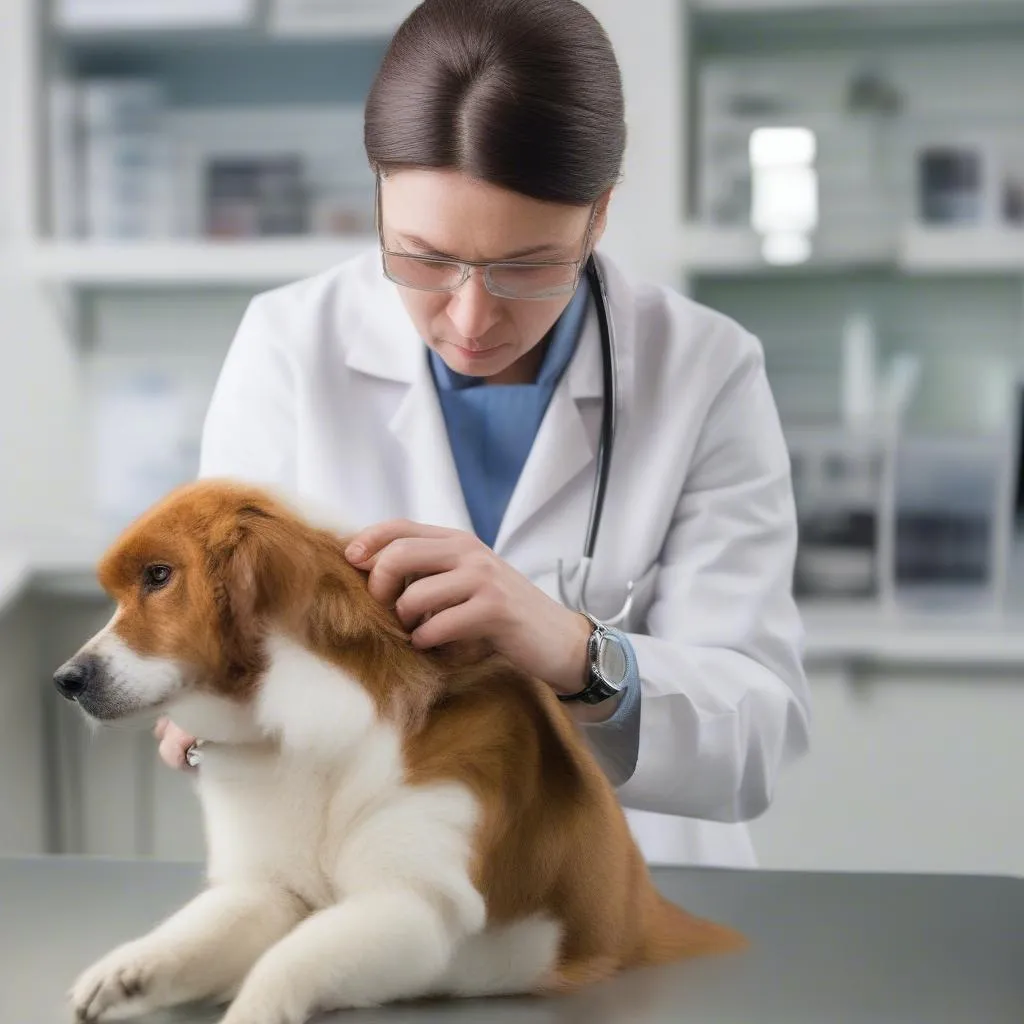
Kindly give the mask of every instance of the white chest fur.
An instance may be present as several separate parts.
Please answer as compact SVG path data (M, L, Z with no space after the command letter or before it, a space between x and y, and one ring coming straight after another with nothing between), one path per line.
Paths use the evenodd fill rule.
M367 691L342 671L286 639L275 637L270 641L270 666L251 714L254 728L278 741L274 748L209 744L197 782L207 826L210 876L217 880L239 877L271 877L317 908L334 903L351 893L381 885L427 887L454 910L468 932L479 931L484 922L483 900L469 878L469 859L479 808L468 788L453 782L417 787L406 785L401 738L391 724L381 720ZM193 719L188 725L203 736L202 723Z

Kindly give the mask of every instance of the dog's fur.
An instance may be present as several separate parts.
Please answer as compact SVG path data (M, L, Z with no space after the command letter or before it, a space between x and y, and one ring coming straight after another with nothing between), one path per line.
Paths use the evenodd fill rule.
M197 782L207 828L209 884L203 893L151 933L117 949L79 976L70 996L80 1021L200 1000L229 1001L228 1024L299 1024L321 1009L371 1005L411 997L565 991L627 968L738 948L744 940L731 930L689 915L657 894L610 785L550 688L473 644L416 652L394 615L368 595L365 575L346 562L342 535L313 525L263 489L207 480L176 490L132 525L99 564L99 580L118 605L111 622L61 668L87 668L87 684L77 698L85 714L98 721L166 714L206 743Z

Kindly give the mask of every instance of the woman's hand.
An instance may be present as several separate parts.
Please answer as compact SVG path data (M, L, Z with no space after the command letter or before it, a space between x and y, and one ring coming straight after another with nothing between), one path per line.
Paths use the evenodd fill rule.
M574 693L585 687L587 674L587 642L592 628L587 619L550 598L470 533L397 519L372 526L353 537L345 552L351 564L369 572L369 591L377 600L393 609L417 648L429 648L455 640L486 640L519 668L549 684L557 693ZM617 701L606 701L608 707L588 708L587 719L609 718Z
M383 604L393 607L416 647L429 648L457 640L485 640L522 670L548 683L556 693L574 693L585 687L587 672L587 642L592 628L586 618L554 601L470 533L399 520L382 523L364 530L352 539L345 553L353 565L369 572L369 592ZM187 769L186 752L195 739L166 718L160 718L154 730L161 759L172 768ZM583 721L596 722L610 717L619 702L610 699L597 706L571 705L574 716Z
M171 768L184 769L188 767L186 760L186 751L196 739L175 726L167 717L163 717L158 720L153 733L159 741L159 754L162 760Z

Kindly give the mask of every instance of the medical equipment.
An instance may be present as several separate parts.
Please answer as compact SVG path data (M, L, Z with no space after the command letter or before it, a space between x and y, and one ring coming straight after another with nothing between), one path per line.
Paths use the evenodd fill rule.
M603 370L603 402L596 475L583 554L578 566L569 576L570 581L579 578L575 595L569 596L562 559L557 560L559 598L565 606L589 615L587 606L586 591L602 516L615 436L618 390L613 327L609 313L609 303L604 277L592 256L587 265L587 276L595 301L600 330ZM616 625L626 620L632 608L634 597L634 581L630 580L626 586L626 596L620 611L614 616L601 619L606 625Z

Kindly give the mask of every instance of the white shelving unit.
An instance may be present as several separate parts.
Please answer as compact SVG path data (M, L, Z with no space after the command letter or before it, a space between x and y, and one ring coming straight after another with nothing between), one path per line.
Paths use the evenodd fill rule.
M1024 281L1024 228L940 227L911 225L895 231L891 243L881 245L876 238L859 246L846 244L815 252L810 260L794 269L800 273L851 273L867 267L910 276L943 275L1019 275ZM770 265L762 256L759 236L750 229L709 227L697 221L682 227L679 240L680 261L684 273L691 277L709 275L742 278L772 274L783 277L795 268Z

